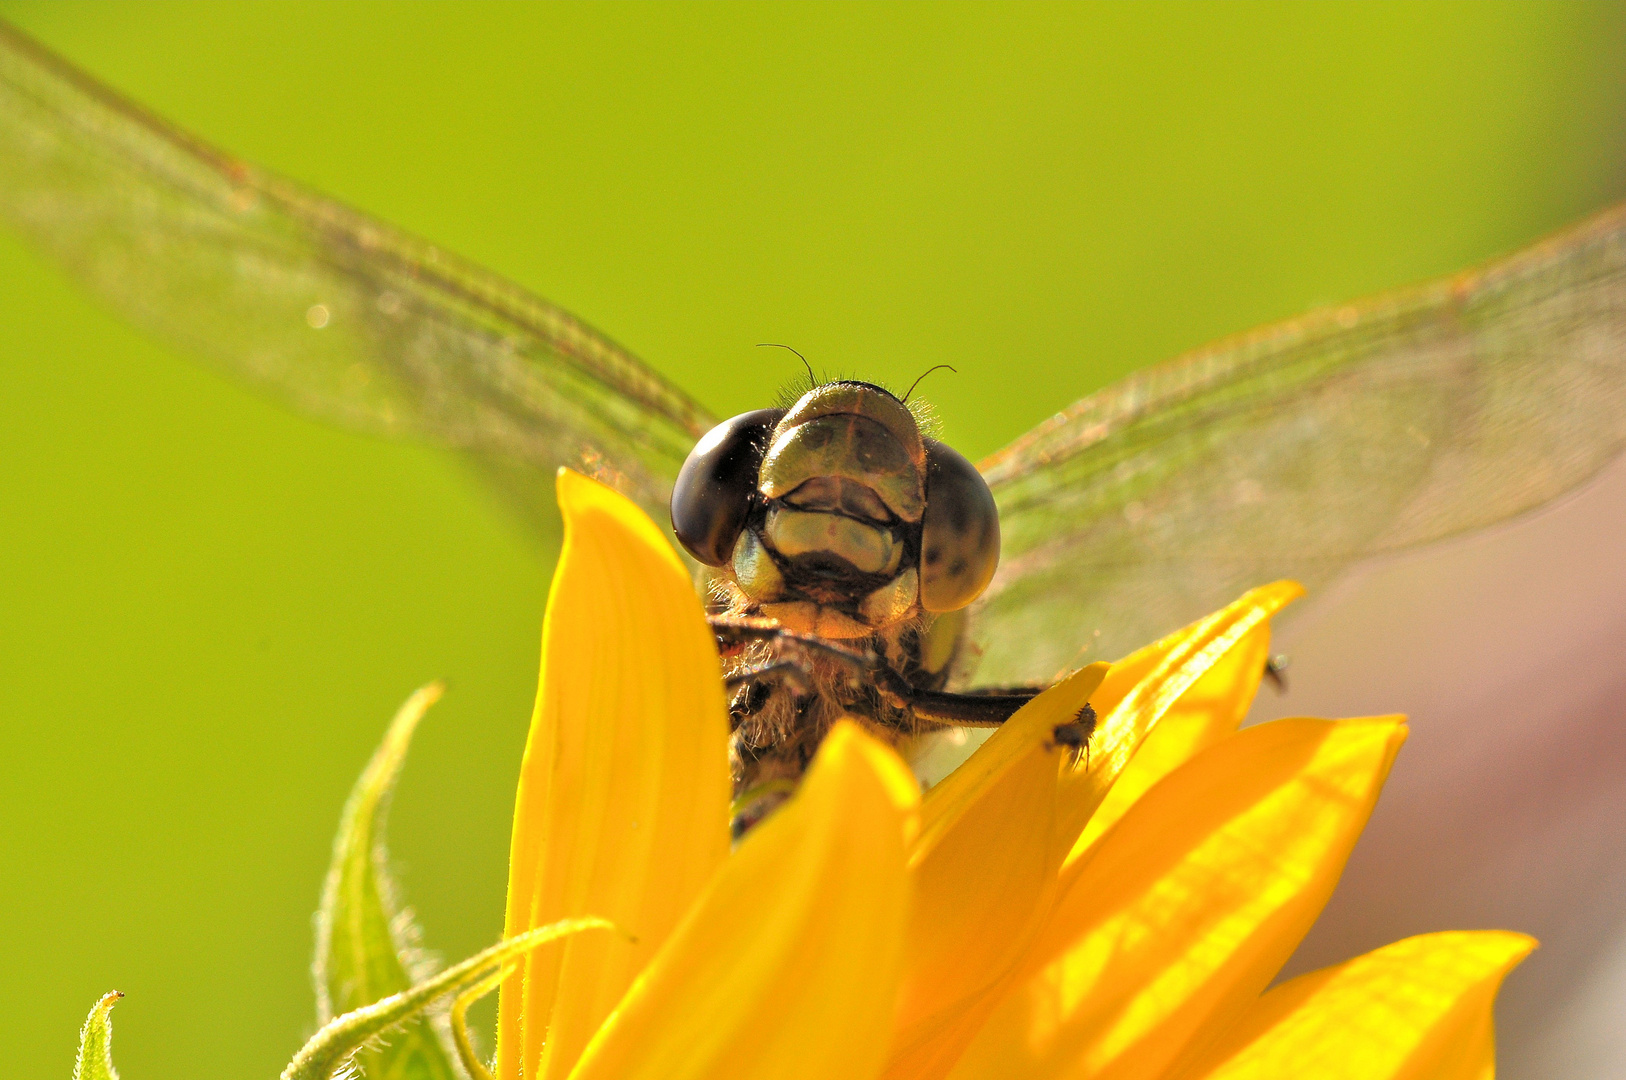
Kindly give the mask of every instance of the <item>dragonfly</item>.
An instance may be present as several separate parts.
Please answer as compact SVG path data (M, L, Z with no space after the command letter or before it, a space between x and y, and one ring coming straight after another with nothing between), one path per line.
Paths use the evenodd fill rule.
M1441 280L1308 314L1212 344L1127 377L1057 412L962 476L997 515L997 564L954 609L921 617L953 626L953 659L933 676L939 720L965 722L946 699L1027 697L988 688L1040 687L1088 659L1116 656L1187 623L1256 584L1289 576L1314 589L1360 561L1488 527L1534 510L1587 482L1626 448L1626 207L1614 208L1507 258ZM667 516L685 461L735 430L674 383L583 320L436 245L211 146L126 99L0 22L0 217L128 320L301 411L347 427L439 444L469 457L516 506L540 520L555 470L573 467L621 490L658 520ZM804 634L746 604L716 624L724 652L777 635L822 663L883 683L899 669L806 624ZM832 481L812 506L775 505L891 528L908 551L909 514ZM738 585L738 551L715 549L702 527L697 547L678 537ZM760 456L779 438L783 409L752 445ZM903 400L867 383L870 391L884 412ZM761 532L740 524L728 545Z

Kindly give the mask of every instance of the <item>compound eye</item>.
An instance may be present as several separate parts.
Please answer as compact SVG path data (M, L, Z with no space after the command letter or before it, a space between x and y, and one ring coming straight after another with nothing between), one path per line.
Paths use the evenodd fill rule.
M719 424L700 439L683 464L673 489L670 506L671 520L676 537L699 562L722 567L730 562L734 545L744 527L758 483L759 468L772 430L785 410L769 409L743 413Z
M955 611L968 605L985 589L997 568L1000 546L998 512L991 492L977 469L963 456L936 440L926 440L926 507L923 516L920 579L920 599L924 609L935 612Z

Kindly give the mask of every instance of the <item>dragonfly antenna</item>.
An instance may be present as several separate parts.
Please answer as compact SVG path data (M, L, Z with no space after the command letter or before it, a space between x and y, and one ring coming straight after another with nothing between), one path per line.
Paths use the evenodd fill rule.
M810 379L810 389L816 389L819 384L807 359L797 350L787 345L776 343L758 343L757 347L775 347L785 349L791 352L801 360L806 368Z
M912 384L902 400L907 403L915 388L926 376L937 370L946 368L952 372L957 373L957 369L946 363L936 365L920 375Z

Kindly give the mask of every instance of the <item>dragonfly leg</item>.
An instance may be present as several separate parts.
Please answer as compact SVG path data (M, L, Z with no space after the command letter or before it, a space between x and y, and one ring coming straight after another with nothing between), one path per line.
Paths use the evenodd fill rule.
M723 683L731 694L730 717L736 730L768 705L773 696L771 688L775 683L788 689L796 699L806 699L817 693L816 660L830 661L847 670L850 679L865 682L879 662L869 653L858 651L824 640L787 631L776 620L747 616L713 616L708 619L717 640L720 655L731 664ZM748 645L763 645L761 653L748 657L744 655Z
M1043 688L1005 688L961 694L917 689L888 669L881 680L883 693L898 704L907 706L917 715L929 720L954 726L995 727L1003 723L1039 694ZM1094 732L1097 717L1093 707L1086 703L1071 720L1055 726L1052 733L1051 747L1067 747L1076 759L1080 751L1087 751L1089 741Z
M897 704L909 707L918 715L935 722L957 726L984 727L997 727L1035 697L1037 693L963 694L918 689L910 686L900 676L884 679L883 693Z
M787 630L775 620L760 616L708 616L708 622L716 637L720 653L725 657L737 654L747 645L754 642L764 642L782 648L799 649L848 666L855 675L866 674L877 666L877 661L871 654L854 650L820 638L797 634Z
M777 678L790 683L803 693L811 692L811 667L796 658L784 658L740 670L724 678L724 685L730 691L768 679Z

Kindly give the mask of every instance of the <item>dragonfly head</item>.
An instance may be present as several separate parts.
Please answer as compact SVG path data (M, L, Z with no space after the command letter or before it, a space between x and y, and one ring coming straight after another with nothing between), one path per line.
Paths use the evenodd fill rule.
M776 424L759 472L758 487L762 497L875 522L919 523L925 507L925 445L915 419L904 404L884 389L863 382L838 382L821 385L803 395ZM831 503L828 499L839 489L846 497Z
M840 381L817 386L785 410L759 410L728 419L701 439L683 466L672 494L672 521L679 540L700 562L728 569L741 589L767 612L827 636L857 636L927 610L941 613L966 606L985 588L998 561L998 510L976 467L946 445L923 437L911 411L890 392L866 382Z

